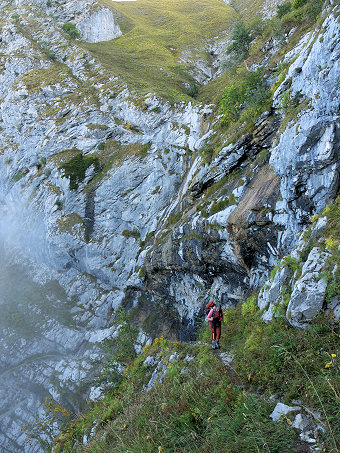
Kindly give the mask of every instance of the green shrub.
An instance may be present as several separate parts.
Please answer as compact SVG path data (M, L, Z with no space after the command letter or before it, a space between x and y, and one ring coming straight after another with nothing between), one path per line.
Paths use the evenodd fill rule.
M232 82L230 85L225 88L220 105L220 112L222 115L221 125L228 126L236 121L242 116L242 121L254 121L262 110L267 107L268 100L270 99L270 93L266 86L262 71L258 70L256 71L248 71L241 76L240 80Z
M58 198L56 201L55 205L57 206L58 210L62 210L63 206L63 201Z
M57 57L56 56L55 52L51 49L44 49L44 52L47 57L54 61L55 61Z
M309 1L307 0L293 0L292 3L292 7L293 9L297 9L304 5Z
M337 280L331 280L328 284L326 290L325 299L328 304L336 295L339 300L340 292L340 278L339 274Z
M242 315L245 317L255 314L258 310L257 301L258 298L257 293L256 295L249 297L246 302L243 303L241 309Z
M235 54L237 61L241 61L247 57L252 39L251 33L243 21L239 21L234 24L231 38L232 42L228 47L227 51Z
M69 34L70 37L74 39L79 39L81 36L79 31L74 24L70 22L65 22L62 27L63 31L64 31Z
M316 21L322 11L323 5L323 0L313 0L315 1L310 1L306 6L306 15L314 22Z
M262 34L265 29L266 25L266 22L261 18L257 17L251 21L248 26L248 32L249 32L252 39L254 39L258 36Z
M186 91L187 95L193 98L196 98L198 94L198 88L196 84L191 84L187 89Z
M277 14L280 19L285 15L291 11L292 5L290 1L287 1L277 6Z

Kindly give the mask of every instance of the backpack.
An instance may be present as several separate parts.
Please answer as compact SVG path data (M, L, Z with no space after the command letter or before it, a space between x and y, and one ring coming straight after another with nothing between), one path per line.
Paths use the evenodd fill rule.
M220 305L218 309L215 304L215 306L210 305L212 304L210 303L208 303L205 309L205 313L207 317L211 309L213 310L212 316L213 318L213 322L215 323L220 322L223 318L223 313Z
M220 323L223 319L223 314L222 309L220 306L219 308L215 307L213 309L213 313L212 315L213 319L213 323L217 323L216 324Z
M213 312L212 316L214 321L216 320L220 320L220 315L221 317L220 310L215 307L213 307Z

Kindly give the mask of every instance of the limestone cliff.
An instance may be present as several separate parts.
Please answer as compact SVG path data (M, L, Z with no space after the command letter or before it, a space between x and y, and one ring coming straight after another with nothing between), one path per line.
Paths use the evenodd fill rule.
M0 387L2 420L0 428L0 442L6 449L19 448L25 442L20 425L38 411L45 394L66 400L77 409L88 392L86 386L102 355L101 342L115 333L114 312L120 305L129 310L140 330L141 343L162 332L172 338L191 339L195 332L195 317L199 316L209 294L216 296L227 306L242 301L255 289L266 283L271 269L298 244L298 237L313 214L321 214L327 204L335 200L339 187L339 26L336 3L327 3L317 26L302 37L281 60L285 68L284 77L266 77L267 90L276 83L271 107L256 120L253 129L233 139L223 136L217 146L212 140L219 118L213 105L205 105L187 97L172 103L150 92L141 96L122 80L101 57L98 41L117 40L131 25L120 11L90 2L48 2L38 1L5 2L1 7L0 59L0 223L6 270L16 265L39 293L37 301L33 296L17 309L19 323L5 324L1 356L4 384ZM202 46L215 54L202 65L185 67L199 52L190 48L190 58L177 57L185 65L161 76L176 81L184 93L193 81L205 82L223 72L220 63L225 53L230 30L224 30L215 42L202 39ZM313 308L300 308L306 301L299 298L298 282L292 284L292 298L287 309L293 323L303 326L323 308L338 311L337 300L327 307L325 302L326 282L310 284ZM328 258L313 247L300 280L316 271L313 263ZM28 317L39 320L34 328L22 332L19 324ZM209 163L204 157L204 150L211 145L220 149ZM273 300L263 292L259 303L270 312ZM272 41L270 50L257 65L266 64L268 53L278 59L278 49ZM71 38L68 30L79 30L82 39ZM287 103L296 107L292 115ZM155 310L163 315L155 320Z

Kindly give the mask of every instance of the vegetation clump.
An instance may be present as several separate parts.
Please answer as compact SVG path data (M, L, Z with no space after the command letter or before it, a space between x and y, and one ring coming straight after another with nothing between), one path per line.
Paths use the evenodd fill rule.
M219 201L215 201L211 207L209 213L211 215L216 214L216 213L221 211L226 208L226 207L231 206L236 204L236 199L233 193L231 193L228 199L228 197L227 197Z
M286 14L290 12L292 8L292 6L291 2L287 1L277 6L277 15L280 20L285 14Z
M324 246L326 251L330 254L327 260L326 265L322 272L320 277L324 277L327 281L327 285L325 298L327 303L331 302L333 298L339 299L340 295L340 216L340 197L339 195L333 204L326 206L322 214L327 217L327 227L324 233L325 239Z
M190 84L186 91L188 95L189 96L195 99L198 95L198 86L195 84Z
M228 52L233 52L235 55L235 60L240 61L244 60L248 55L250 44L252 40L252 36L249 29L243 21L237 21L234 26L231 39L232 41L231 45L228 48Z
M15 174L12 178L13 182L17 182L25 176L28 172L28 170L26 169L22 170L21 170Z
M62 29L73 39L79 39L81 36L79 31L75 25L76 24L74 24L70 22L67 22L63 24Z
M64 170L64 176L70 179L70 190L77 190L79 185L84 179L86 174L86 170L93 165L95 172L99 170L100 166L98 157L90 156L86 157L80 152L73 157L68 161L58 168Z
M134 228L132 231L127 229L123 230L122 235L126 238L132 238L136 239L136 240L140 238L140 232L136 229L138 228Z
M236 79L231 80L224 90L220 106L220 112L222 116L221 123L224 126L229 126L239 120L240 122L247 121L255 121L260 114L270 105L270 91L268 90L262 70L252 71L243 70Z

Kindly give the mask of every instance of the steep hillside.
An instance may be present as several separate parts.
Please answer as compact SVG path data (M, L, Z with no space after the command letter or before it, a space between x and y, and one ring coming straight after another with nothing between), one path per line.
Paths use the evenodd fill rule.
M0 242L3 271L0 298L2 310L0 410L0 444L9 451L28 450L23 424L50 413L43 403L46 395L76 414L103 391L95 380L106 354L104 340L114 340L119 332L118 308L122 308L136 334L133 342L137 351L161 334L172 340L195 340L202 310L209 297L216 297L227 309L245 300L255 291L260 312L254 329L265 329L261 316L267 322L280 313L279 324L307 329L316 317L327 314L331 331L339 317L338 201L339 183L339 6L333 1L296 0L277 9L277 2L224 2L220 0L119 2L18 0L0 4Z
M115 347L124 358L126 368L122 376L116 373L112 365L119 355L113 355L105 367L105 396L77 420L67 424L68 417L58 413L65 426L62 434L54 438L52 452L99 452L103 451L182 452L285 452L338 451L340 436L337 417L339 400L338 337L325 320L318 319L306 332L289 327L279 315L270 325L260 320L260 313L253 297L241 306L225 311L225 322L220 351L211 351L207 344L210 334L205 328L201 330L199 343L172 342L160 337L133 359L124 341L128 331L122 329Z

